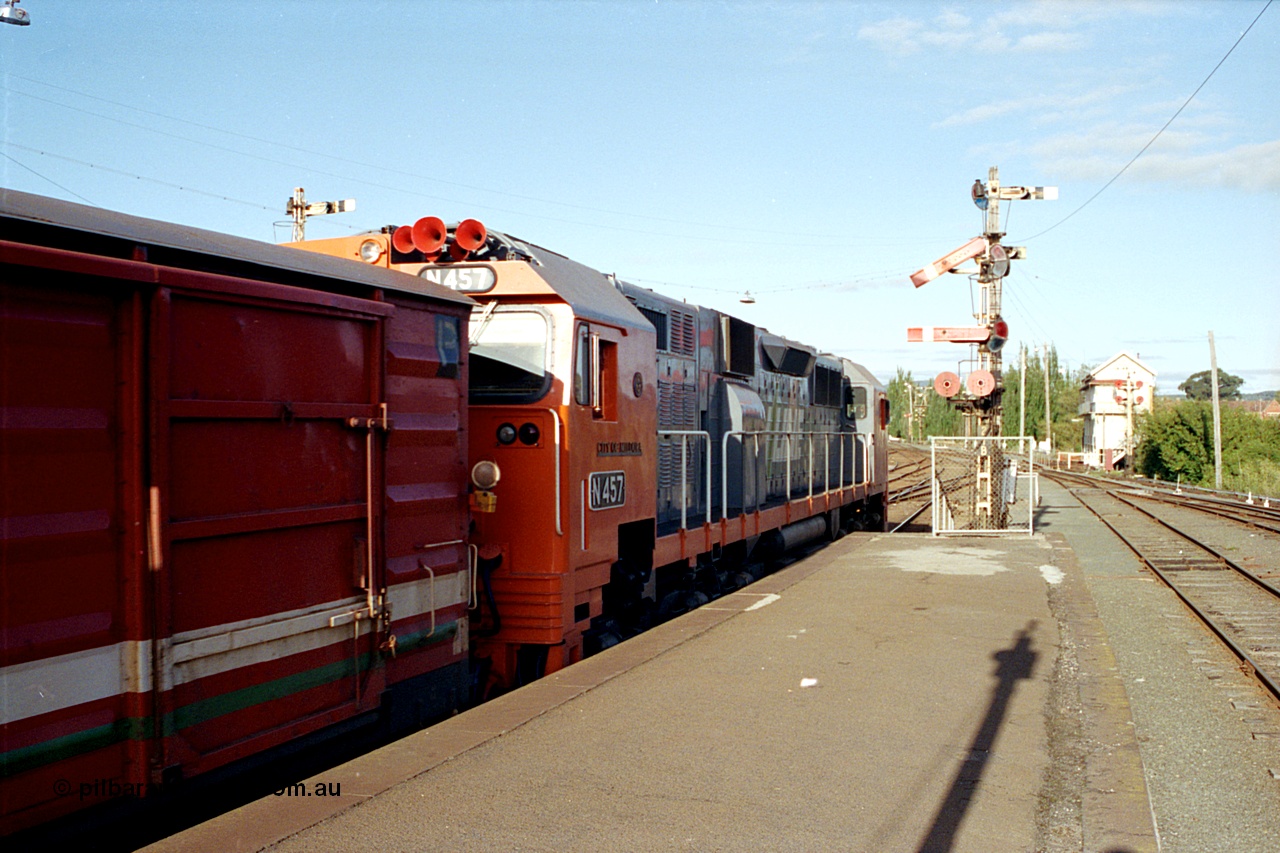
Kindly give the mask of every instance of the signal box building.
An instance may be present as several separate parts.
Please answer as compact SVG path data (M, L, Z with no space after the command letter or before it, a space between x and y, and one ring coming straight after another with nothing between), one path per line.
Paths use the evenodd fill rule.
M1133 354L1121 351L1084 378L1079 414L1083 416L1083 447L1085 460L1091 465L1109 470L1118 467L1128 467L1127 453L1131 448L1130 437L1137 414L1152 410L1156 374Z

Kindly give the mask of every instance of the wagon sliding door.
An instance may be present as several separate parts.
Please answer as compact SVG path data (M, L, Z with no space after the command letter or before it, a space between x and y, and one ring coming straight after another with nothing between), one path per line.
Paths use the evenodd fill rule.
M382 435L370 435L370 421L381 417L381 322L395 309L383 303L211 276L173 272L155 297L152 318L152 517L163 559L157 577L165 766L183 763L187 773L202 771L345 718L376 701L382 670L375 671L377 637L369 632L368 605L384 584L379 567L381 484L377 474Z

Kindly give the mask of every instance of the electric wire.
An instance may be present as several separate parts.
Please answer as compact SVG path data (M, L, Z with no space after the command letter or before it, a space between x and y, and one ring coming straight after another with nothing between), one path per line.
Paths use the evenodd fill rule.
M80 200L90 205L96 206L92 201L68 188L21 162L7 153L0 151L0 155L2 155L11 162L25 170Z
M390 174L413 178L453 187L591 212L685 225L692 225L778 235L777 230L769 229L727 226L722 223L702 223L668 217L660 217L558 201L432 177L380 164L368 163L350 158L280 142L138 107L21 75L8 75L11 77L62 91L71 94L168 120L262 144L271 145L304 154L340 161L346 165L379 170ZM0 85L0 87L15 94L135 127L159 133L164 132L34 95L30 93ZM796 233L782 236L799 236L812 237L816 235ZM199 144L207 144L185 137L178 137Z
M766 234L776 237L797 237L809 240L836 241L845 244L860 243L885 244L886 241L871 237L861 238L847 234L829 235L693 221L563 202L442 179L374 163L370 163L230 130L137 107L20 75L7 76L141 113L246 140L337 161L347 166L376 170L392 175L506 197L589 212L649 221L749 233ZM675 235L618 226L606 226L599 223L569 220L434 195L307 167L185 136L68 104L0 84L0 89L28 98L141 130L277 165L307 170L316 174L459 206L474 205L488 210L558 222L654 236L689 236L685 234ZM735 240L699 234L699 240L746 245L758 245L759 240Z
M1025 321L1046 340L1052 340L1052 337L1038 320L1035 313L1030 310L1020 297L1016 289L1010 288L1006 285L1002 295L1007 296L1014 301L1022 313L1021 319Z
M1146 152L1185 109L1224 63L1274 1L1267 0L1267 3L1226 53L1203 80L1170 118L1142 148L1109 180L1098 190L1077 208L1056 223L1030 237L1020 238L1017 242L1028 242L1052 231L1072 218L1086 207L1114 183Z
M223 146L204 142L164 131L152 131L163 135L224 151L230 153L296 169L301 169L319 175L353 182L410 196L428 199L463 206L470 203L419 192L402 186L380 183L364 179L353 179L341 174L294 164L272 158L248 154ZM486 210L530 217L552 222L596 228L605 230L667 238L690 238L692 235L649 231L594 222L587 222L535 214L488 205L473 205ZM197 192L181 186L116 170L46 151L28 148L35 153L110 171L114 171L180 189ZM694 238L701 242L711 242L759 247L759 240L736 240L698 235ZM147 131L151 129L128 122L121 123ZM26 147L6 142L5 144L20 148ZM273 212L278 208L262 207Z
M752 295L767 296L799 291L833 288L839 290L858 290L895 285L908 274L898 270L880 273L870 273L838 281L818 281L760 289L751 288ZM621 276L628 282L646 286L650 285L729 294L740 294L744 289L740 286L728 286L692 285L675 282Z
M275 213L276 209L259 203L231 197L136 174L130 172L77 159L6 141L3 145L94 169L172 188L220 200L251 207ZM93 204L82 196L50 180L65 191L88 203ZM8 154L0 151L10 160L21 165ZM30 171L34 171L25 166Z

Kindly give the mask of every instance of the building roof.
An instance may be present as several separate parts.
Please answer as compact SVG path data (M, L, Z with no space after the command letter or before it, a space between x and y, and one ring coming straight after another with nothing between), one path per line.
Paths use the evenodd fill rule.
M1123 359L1131 361L1137 368L1151 376L1153 380L1157 374L1154 370L1139 360L1137 356L1125 351L1121 351L1091 371L1085 378L1082 384L1086 387L1098 384L1102 384L1095 377L1114 366Z
M1101 372L1123 358L1127 358L1140 368L1155 377L1156 372L1140 360L1137 355L1125 351L1121 351L1093 370L1093 374Z

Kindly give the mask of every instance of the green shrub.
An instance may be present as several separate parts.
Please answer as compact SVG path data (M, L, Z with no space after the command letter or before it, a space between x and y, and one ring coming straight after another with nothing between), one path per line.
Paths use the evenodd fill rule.
M1176 404L1157 406L1153 412L1141 415L1138 425L1140 440L1137 455L1137 468L1140 473L1159 479L1212 487L1214 483L1213 417L1210 402L1184 401ZM1280 496L1280 422L1269 420L1235 408L1223 408L1221 414L1223 486L1232 490Z

